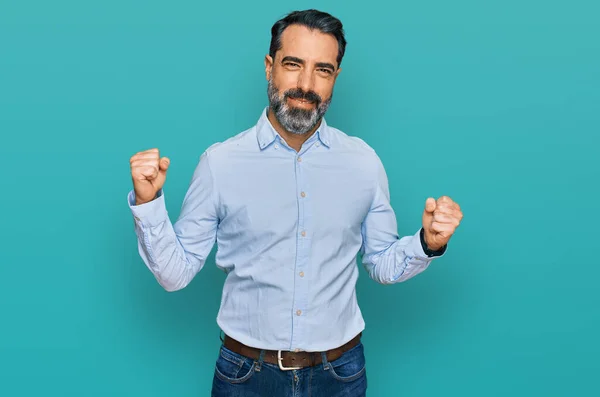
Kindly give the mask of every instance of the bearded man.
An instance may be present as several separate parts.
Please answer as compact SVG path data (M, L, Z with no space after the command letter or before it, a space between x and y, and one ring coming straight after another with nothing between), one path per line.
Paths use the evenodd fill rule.
M460 207L450 197L428 198L424 204L421 226L412 235L400 237L390 199L387 175L377 153L363 141L328 125L324 119L340 72L346 45L342 23L330 14L315 10L295 11L273 24L269 55L264 58L269 103L254 126L203 151L186 194L178 220L172 225L165 207L163 187L170 161L155 148L136 153L130 159L133 188L127 199L135 220L139 254L160 285L169 292L184 289L201 269L216 242L216 265L227 273L217 320L224 335L214 370L212 396L364 396L367 388L366 365L361 335L365 325L356 297L355 287L359 272L357 261L359 253L371 279L382 284L402 283L427 269L431 262L445 253L448 242L463 217Z

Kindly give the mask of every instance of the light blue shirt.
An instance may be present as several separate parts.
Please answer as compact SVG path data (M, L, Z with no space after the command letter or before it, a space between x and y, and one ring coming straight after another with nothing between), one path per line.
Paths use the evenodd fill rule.
M324 351L344 344L364 329L365 325L356 297L355 287L359 273L356 254L361 253L369 276L378 283L387 284L402 282L424 271L435 257L425 255L418 232L399 238L395 214L391 206L387 178L383 165L373 149L362 140L327 125L325 120L298 152L289 147L268 121L265 109L255 126L209 148L201 155L183 202L178 220L172 225L165 206L165 192L161 191L153 201L136 206L133 190L128 194L128 203L134 216L140 256L161 286L169 292L185 288L201 269L216 242L216 265L227 273L216 323L226 334L249 346L275 350Z

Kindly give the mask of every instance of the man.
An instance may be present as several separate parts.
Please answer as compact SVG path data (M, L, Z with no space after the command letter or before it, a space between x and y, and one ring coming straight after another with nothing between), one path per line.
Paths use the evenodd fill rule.
M213 396L364 396L367 388L364 352L360 337L365 325L354 293L359 270L356 261L359 252L370 277L381 284L401 283L425 270L434 258L444 254L448 242L462 218L461 208L448 197L426 199L421 228L413 235L398 238L395 214L391 207L386 173L378 156L366 143L327 125L323 117L331 101L335 81L339 75L346 44L341 22L327 13L309 10L290 14L273 25L270 51L265 60L269 104L255 126L207 149L201 156L174 226L166 213L163 188L170 160L155 149L139 152L130 159L134 188L129 195L141 257L162 287L171 292L184 288L202 268L213 246L217 242L216 264L227 273L217 322L225 335L216 364L213 383Z

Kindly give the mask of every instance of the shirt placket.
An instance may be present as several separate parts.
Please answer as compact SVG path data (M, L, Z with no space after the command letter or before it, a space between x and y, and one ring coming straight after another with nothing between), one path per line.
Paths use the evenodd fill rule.
M307 162L306 155L309 148L296 154L295 159L296 193L298 206L297 249L294 279L294 293L293 326L291 349L295 351L301 350L308 342L305 337L306 316L311 315L308 311L308 298L310 273L309 264L312 230L311 228L312 224L311 220L312 216L310 188L306 170Z

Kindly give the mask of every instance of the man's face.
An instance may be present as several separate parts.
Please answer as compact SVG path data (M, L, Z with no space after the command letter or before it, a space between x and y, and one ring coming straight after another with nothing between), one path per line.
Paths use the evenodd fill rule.
M337 66L338 43L332 35L324 34L317 30L311 30L301 25L291 25L285 29L281 37L281 47L273 60L268 54L265 60L266 76L269 83L268 92L270 106L277 120L287 131L297 134L305 134L314 128L326 112L331 101L335 81L341 69Z

